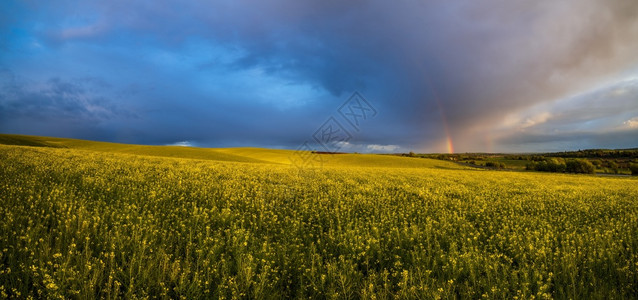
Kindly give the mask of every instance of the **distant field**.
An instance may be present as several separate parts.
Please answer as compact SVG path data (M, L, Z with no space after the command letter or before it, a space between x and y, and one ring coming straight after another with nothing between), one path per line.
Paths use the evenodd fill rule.
M233 162L242 162L290 165L298 159L296 151L258 148L200 148L173 146L154 146L123 144L60 138L0 134L0 144L43 147L64 148L79 150L86 150L113 153L131 154L149 156L168 157ZM419 160L385 155L359 154L342 154L338 155L312 154L308 153L309 160L320 161L322 166L393 167L417 168L430 167L449 169L472 169L452 162L443 161L432 159L423 159Z
M361 154L323 155L324 164L322 168L300 169L289 163L293 151L249 148L217 149L127 145L41 137L0 135L0 152L0 298L215 298L367 298L449 299L460 298L532 299L635 298L638 293L638 179L630 177L617 178L530 172L506 172L477 169L442 160Z
M454 161L472 167L498 169L520 171L534 171L564 173L584 173L614 175L638 175L638 149L621 149L617 150L593 149L585 150L566 152L522 154L465 153L453 154L399 154L404 157L436 159L446 161ZM585 165L585 169L579 168L568 170L567 164L574 161L581 166Z

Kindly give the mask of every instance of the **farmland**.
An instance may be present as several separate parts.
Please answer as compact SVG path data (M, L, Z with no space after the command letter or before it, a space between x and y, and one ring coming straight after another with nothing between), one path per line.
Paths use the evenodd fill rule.
M52 138L0 135L0 166L0 298L242 298L442 298L534 299L631 298L638 295L638 186L636 178L525 172L506 172L473 168L447 161L422 158L356 154L325 155L322 168L300 169L289 164L292 151L249 148L217 149L127 145Z
M523 170L534 170L550 172L557 172L561 173L566 171L567 162L574 161L585 162L586 165L591 164L591 174L638 175L638 149L608 150L596 149L598 150L585 150L566 152L525 154L499 154L477 153L451 154L401 154L401 156L428 158L460 162L469 166L522 171Z

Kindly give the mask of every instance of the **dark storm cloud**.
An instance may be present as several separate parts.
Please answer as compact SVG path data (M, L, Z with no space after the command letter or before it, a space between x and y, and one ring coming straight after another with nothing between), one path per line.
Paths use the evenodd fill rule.
M103 127L113 122L123 119L133 119L138 116L133 112L117 106L108 99L103 97L103 83L93 78L85 78L68 81L57 78L52 78L42 83L34 84L23 81L6 72L2 74L3 84L0 92L0 126L13 129L17 133L23 133L84 138L90 139L103 137L111 130Z
M57 78L50 78L40 89L30 90L25 89L24 83L18 83L11 79L0 92L0 96L3 100L1 112L4 119L15 118L40 119L38 120L56 122L61 120L83 122L98 122L102 120L107 120L116 116L135 116L130 112L120 110L105 99L91 95L85 86L91 79L87 79L76 82L67 82Z
M99 3L67 1L50 5L29 3L5 4L0 31L9 35L6 54L0 55L0 64L28 79L29 84L49 86L41 89L30 89L23 103L4 97L0 102L6 121L0 130L8 132L35 133L39 130L31 124L28 131L14 114L38 114L32 108L42 106L57 118L88 121L98 118L83 101L95 101L94 106L125 107L138 117L99 116L116 122L104 121L94 138L158 144L191 141L208 146L245 145L295 147L306 139L357 89L380 111L377 117L367 122L351 141L358 149L400 145L402 150L441 151L448 131L458 150L473 151L512 149L502 126L519 127L507 120L510 115L527 115L527 110L587 90L602 81L614 79L622 71L631 71L638 63L638 2L630 0L540 1L292 1L223 1L211 3L192 1L111 1ZM89 100L78 101L87 93L80 87L67 84L77 77L98 78L110 88L94 89ZM491 150L484 140L497 132L504 143ZM579 114L586 123L589 109L584 106ZM620 111L610 110L605 115L611 118ZM11 94L7 87L2 95ZM600 130L589 128L595 135Z

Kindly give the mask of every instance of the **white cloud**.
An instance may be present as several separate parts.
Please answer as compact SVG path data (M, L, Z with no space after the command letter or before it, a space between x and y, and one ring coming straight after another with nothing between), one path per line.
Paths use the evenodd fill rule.
M636 118L633 118L624 122L623 121L624 128L635 129L633 128L638 128L638 117L634 117Z
M334 144L340 149L337 151L348 152L375 153L384 153L395 152L400 150L400 146L396 145L368 144L359 144L347 142L338 142Z
M175 146L188 147L192 147L194 146L192 142L188 141L180 141L170 144L166 144L166 146Z
M552 116L552 114L548 112L543 112L539 114L537 114L527 118L520 126L522 128L526 128L530 127L547 122Z
M385 145L373 144L369 144L371 145L367 145L366 148L367 149L374 152L391 152L396 150L399 149L399 146L395 145Z

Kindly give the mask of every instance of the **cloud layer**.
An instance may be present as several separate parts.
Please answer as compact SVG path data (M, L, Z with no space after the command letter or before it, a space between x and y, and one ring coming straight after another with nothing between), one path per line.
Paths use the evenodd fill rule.
M638 140L638 130L634 125L638 116L638 91L632 78L638 78L638 2L631 0L588 0L515 2L462 0L458 1L299 1L283 0L259 2L239 0L208 3L197 1L110 1L101 3L72 1L54 3L6 2L0 5L0 34L7 37L0 42L0 132L64 136L133 143L174 144L184 141L201 146L254 146L298 148L355 91L360 91L379 113L353 132L348 145L362 151L448 151L448 139L457 151L534 151L563 150L590 147L636 147L630 140Z

